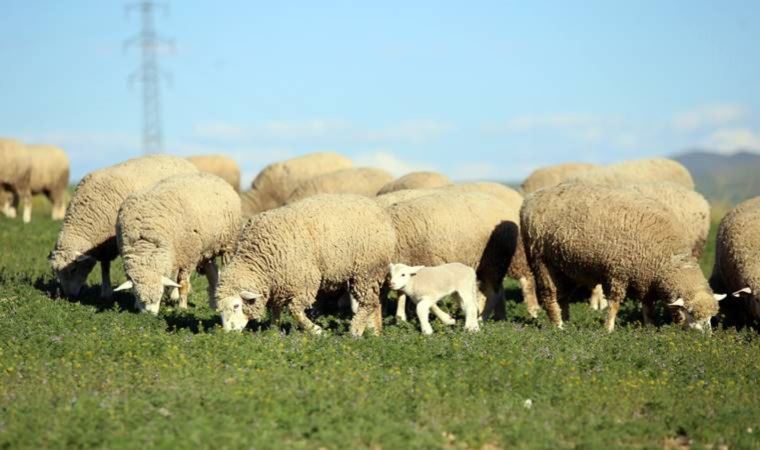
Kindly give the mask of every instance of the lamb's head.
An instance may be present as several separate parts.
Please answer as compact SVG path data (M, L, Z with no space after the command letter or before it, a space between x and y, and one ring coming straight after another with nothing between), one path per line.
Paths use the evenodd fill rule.
M266 305L266 300L264 294L259 293L246 290L242 290L236 295L229 295L217 300L217 309L221 315L223 327L225 331L242 331L246 326L249 320L262 318Z
M401 263L395 264L391 263L389 266L389 287L393 290L403 290L407 285L412 277L414 277L420 269L424 268L424 266L409 266Z
M94 267L97 261L94 257L82 253L77 251L59 250L53 250L49 255L48 260L65 296L77 297L86 281L89 274Z
M683 323L688 328L704 332L711 332L711 326L710 321L712 317L718 313L718 302L727 296L724 294L714 294L710 292L699 291L685 299L681 297L668 305L672 308L676 308L676 311L684 318Z

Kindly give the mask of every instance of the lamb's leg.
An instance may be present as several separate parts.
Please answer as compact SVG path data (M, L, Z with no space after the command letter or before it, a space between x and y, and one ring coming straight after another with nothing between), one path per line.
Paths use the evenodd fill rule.
M616 316L619 310L621 304L625 297L627 288L627 284L613 279L610 286L610 293L608 301L609 303L609 308L606 323L606 327L609 333L610 332L614 331Z
M100 260L101 276L101 289L100 296L102 299L109 300L112 298L113 293L110 276L110 267L111 261L107 260Z
M448 314L442 310L435 303L431 306L431 310L436 317L442 322L446 325L450 326L455 324L456 320L454 319ZM474 307L477 309L477 305ZM477 311L476 312L477 317Z
M479 331L477 304L476 295L475 293L477 289L476 285L473 285L469 292L459 293L460 304L465 316L465 330L470 331Z
M561 309L557 301L557 290L554 281L546 264L542 262L537 262L534 273L536 284L537 293L548 315L551 322L561 329L563 325Z
M178 290L179 296L179 305L178 305L180 309L188 309L188 294L190 290L190 271L185 269L180 269L178 275L178 279L180 286Z
M406 312L406 295L398 290L397 293L397 302L396 317L398 320L406 322L407 321Z
M203 267L203 271L207 279L208 283L208 291L209 304L210 308L216 310L217 306L215 297L216 289L218 282L218 269L216 264L214 260L209 260L204 263Z
M523 297L523 300L526 305L527 310L530 316L537 319L540 309L536 295L535 288L533 281L527 277L522 277L518 280L520 285Z
M416 307L416 311L418 318L420 322L422 333L428 335L432 334L433 332L432 328L429 322L429 316L430 310L434 302L431 298L423 297L417 302Z
M321 327L313 323L307 316L302 306L302 305L306 303L293 299L288 306L290 312L297 324L305 331L316 336L322 334L323 330Z

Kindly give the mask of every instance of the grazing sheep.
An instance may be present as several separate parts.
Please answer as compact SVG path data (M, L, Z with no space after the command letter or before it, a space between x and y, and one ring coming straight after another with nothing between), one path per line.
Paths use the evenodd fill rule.
M692 243L692 254L697 260L701 257L710 228L710 206L706 199L695 191L686 188L678 184L670 182L622 184L621 187L625 186L647 198L657 201L667 208L676 217L685 239ZM596 285L589 300L592 309L598 310L606 307L606 299L604 299L601 286ZM645 300L643 309L645 323L651 323L652 304Z
M164 178L177 174L190 174L199 172L190 162L182 158L165 155L152 155L134 159L90 173L80 181L72 197L54 248L49 257L49 262L66 296L77 296L96 262L100 262L102 279L101 290L101 297L110 298L112 293L110 281L110 262L118 256L118 249L116 239L116 221L118 211L124 199L133 192L143 189Z
M693 243L684 237L680 224L671 211L657 201L644 197L633 188L567 183L537 191L526 199L520 214L522 236L539 295L551 321L561 328L568 313L567 305L569 292L575 285L592 286L601 283L610 303L606 326L612 332L620 304L629 291L641 299L650 298L668 299L685 314L689 327L705 330L710 328L710 318L718 312L717 298L708 285L692 252Z
M16 218L18 206L23 204L23 222L28 224L31 220L31 176L32 168L27 149L20 142L10 139L0 139L0 188L11 194L11 198L6 193L3 197L3 211L8 217Z
M524 302L530 315L536 318L540 309L535 292L533 278L518 231L517 247L509 265L507 275L519 282ZM503 184L491 182L472 182L448 186L440 189L450 192L482 192L493 196L499 199L513 211L518 213L523 203L523 196L515 190ZM504 302L502 297L490 297L497 302L481 305L481 310L485 319L494 311L496 318L505 318ZM515 219L518 226L520 221Z
M228 330L242 330L250 319L261 319L268 305L276 318L281 308L287 307L299 326L310 333L319 334L323 330L306 317L305 310L313 304L318 292L336 292L348 286L351 296L357 303L357 310L351 322L351 335L361 336L371 317L376 333L381 329L379 293L393 255L396 239L392 224L387 214L371 199L362 196L325 194L316 196L279 208L261 213L249 219L242 232L235 251L227 265L221 271L216 297L224 328Z
M303 182L293 191L286 203L292 203L317 194L353 194L374 197L383 186L393 179L389 173L381 169L369 168L350 168L317 176Z
M233 187L236 192L240 192L240 185L241 173L240 168L236 161L224 155L195 155L186 158L197 167L199 171L216 175L228 182Z
M252 182L252 189L241 194L244 216L249 217L258 213L284 205L291 194L302 182L314 177L327 173L349 168L353 165L350 160L338 154L329 152L313 153L271 164L263 169Z
M439 192L438 190L430 189L403 189L379 195L374 199L381 207L386 208L397 203L432 194Z
M720 223L716 240L716 256L711 281L714 288L722 292L732 293L732 297L737 297L742 315L748 315L751 319L760 320L760 197L756 197L741 203L724 216Z
M534 170L523 182L521 186L524 193L528 194L543 188L554 186L561 183L569 178L576 176L591 169L598 167L597 165L586 163L565 163L563 164L551 165Z
M657 182L672 182L693 190L695 185L689 171L681 164L673 160L661 158L625 161L585 171L572 178L568 178L567 181L576 180L591 183L613 186L634 183Z
M205 173L176 175L162 180L148 188L134 193L125 199L119 210L116 223L117 241L128 280L114 291L133 289L138 309L157 314L165 287L179 288L179 308L187 308L187 297L190 285L190 274L196 269L207 276L209 284L209 298L213 303L214 291L218 279L215 258L232 252L240 231L242 218L239 197L226 181L216 175Z
M451 180L445 175L435 172L412 172L388 183L380 189L377 195L381 195L396 191L410 189L429 189L447 186L452 184Z
M418 318L420 322L423 334L433 334L429 321L429 315L431 308L442 298L449 295L456 294L461 308L465 315L465 329L469 331L478 331L477 279L473 268L460 263L449 263L433 267L417 266L413 267L403 264L390 264L389 269L390 280L389 287L394 290L403 292L415 302ZM451 325L455 322L451 320L447 325Z
M31 178L31 194L44 194L52 204L52 211L51 216L53 220L63 220L66 209L65 202L66 192L69 182L69 160L65 152L58 147L43 145L31 145L27 147L32 167Z
M396 231L397 242L394 260L410 265L434 266L452 262L459 262L474 268L480 281L480 289L487 300L486 305L496 305L502 296L502 282L513 259L519 238L518 223L519 217L518 212L494 196L481 192L450 192L445 188L438 192L393 204L386 208ZM397 315L401 320L405 320L404 296L399 296Z

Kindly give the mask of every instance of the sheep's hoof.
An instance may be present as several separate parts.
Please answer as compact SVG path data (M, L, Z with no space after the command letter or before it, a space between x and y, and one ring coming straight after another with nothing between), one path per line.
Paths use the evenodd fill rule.
M469 326L465 325L465 330L469 332L477 332L479 331L479 327L476 323L475 325L471 325Z
M450 318L446 320L443 320L443 323L446 325L451 326L456 324L456 320L452 318Z
M404 315L396 315L396 320L398 321L405 322L407 321L407 317Z

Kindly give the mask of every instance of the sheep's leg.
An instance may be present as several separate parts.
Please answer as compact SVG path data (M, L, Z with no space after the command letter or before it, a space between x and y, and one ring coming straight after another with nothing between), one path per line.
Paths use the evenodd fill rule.
M110 268L111 260L100 260L101 276L101 289L100 296L102 299L109 300L112 298L113 292L110 276Z
M208 288L207 290L210 308L216 310L217 307L215 295L216 295L216 288L218 284L218 268L214 260L209 260L204 263L203 267L203 271L207 279L208 283Z
M431 306L431 310L436 317L442 322L446 325L450 326L455 324L456 320L454 319L448 314L442 310L435 303ZM475 307L477 310L477 305ZM476 314L477 317L477 311Z
M538 262L534 274L536 282L537 293L548 315L551 322L559 328L563 328L563 324L561 310L557 300L557 290L553 279L547 266L542 262Z
M625 297L627 288L626 284L619 281L615 281L613 280L610 285L610 294L608 299L609 307L606 323L606 327L609 333L610 332L614 331L616 316L619 310L621 304Z
M592 293L589 299L589 302L591 309L599 311L604 310L608 305L607 299L605 298L603 289L601 284L597 284L592 291Z
M374 320L374 333L379 334L382 329L382 321L377 319L377 309L381 307L380 300L380 292L381 282L377 282L369 280L356 280L350 287L352 297L356 299L358 304L357 310L352 319L350 329L351 335L355 337L362 336L369 320ZM380 280L384 279L384 270L379 278Z
M432 334L433 332L432 328L429 322L429 316L430 310L434 302L431 298L423 297L417 302L416 307L416 311L418 318L420 322L422 333L428 335Z
M289 311L299 326L305 331L316 336L322 334L323 330L321 327L313 323L307 316L301 304L306 304L294 298L289 304Z
M501 314L501 319L503 319L505 315L504 310L504 299L503 290L501 287L497 287L492 283L484 280L481 284L481 289L486 298L486 304L482 311L482 317L484 321L494 314L494 319L499 319Z
M654 303L652 299L646 299L646 298L642 300L642 307L643 323L646 325L654 325L653 317L654 319Z
M398 320L406 322L407 321L406 310L406 296L403 292L397 291L397 302L396 317Z
M12 209L11 205L13 196L10 192L2 190L0 187L0 198L2 201L2 211L5 216L10 218L12 213Z
M32 208L32 204L31 193L27 192L22 195L23 213L23 223L31 223Z
M14 220L17 216L18 209L20 205L20 198L19 193L15 191L10 192L11 197L10 202L8 213L8 217Z
M188 296L190 289L190 272L185 269L180 269L178 275L178 279L180 286L178 289L179 297L179 305L178 305L180 309L188 309Z
M52 212L51 216L52 220L61 220L64 218L66 209L65 202L65 189L59 189L51 192L49 197L52 204Z
M540 310L540 307L536 296L535 287L533 281L527 277L522 277L518 280L520 285L524 302L530 317L537 318Z

